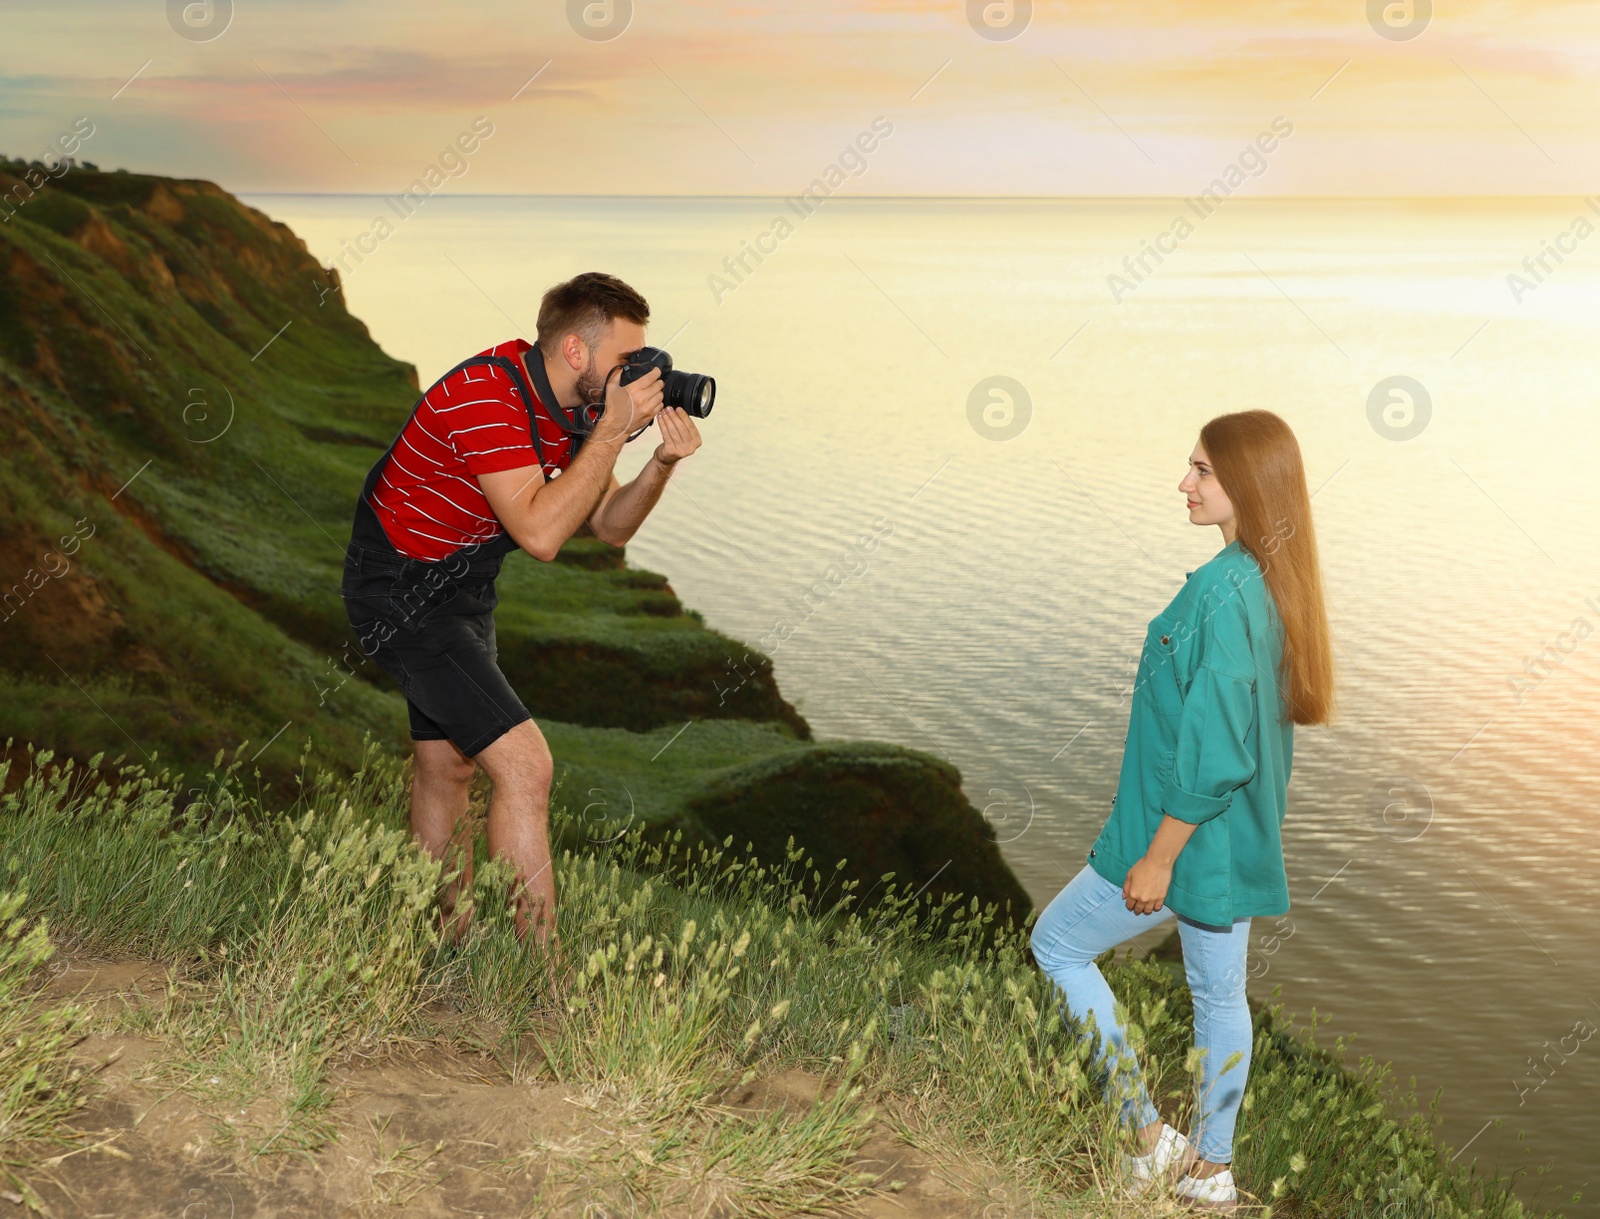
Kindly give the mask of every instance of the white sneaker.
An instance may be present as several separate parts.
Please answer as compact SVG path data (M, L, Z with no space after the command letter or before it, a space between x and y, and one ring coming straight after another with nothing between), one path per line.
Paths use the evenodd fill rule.
M1176 1183L1175 1192L1179 1199L1199 1208L1215 1210L1224 1213L1232 1213L1238 1207L1238 1195L1231 1169L1225 1169L1208 1177L1200 1178L1185 1175Z
M1183 1134L1164 1122L1153 1151L1141 1156L1133 1156L1123 1152L1121 1159L1124 1187L1130 1196L1136 1197L1145 1192L1155 1180L1164 1176L1172 1165L1182 1162L1190 1145Z

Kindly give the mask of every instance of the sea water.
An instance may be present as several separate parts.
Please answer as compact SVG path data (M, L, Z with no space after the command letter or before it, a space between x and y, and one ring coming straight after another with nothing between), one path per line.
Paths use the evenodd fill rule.
M389 353L416 363L424 386L466 355L518 334L531 340L544 288L590 268L621 275L651 301L650 339L719 383L702 450L678 469L661 504L628 548L716 628L772 657L781 687L821 737L892 740L954 762L1030 895L1041 907L1081 866L1115 793L1134 665L1146 623L1224 542L1217 528L1190 525L1179 485L1202 423L1223 412L1264 407L1289 421L1304 454L1336 653L1343 718L1298 731L1284 842L1293 909L1253 928L1250 989L1334 1036L1414 1077L1423 1106L1441 1086L1439 1138L1464 1161L1530 1172L1521 1192L1551 1205L1587 1184L1586 1214L1600 1188L1600 1039L1600 960L1593 950L1600 899L1600 477L1600 241L1573 238L1582 201L1232 201L1203 215L1179 200L830 200L811 212L776 199L434 197L402 221L379 197L257 195L246 200L297 231L324 265L341 263L347 304ZM618 463L625 479L658 442L652 429Z

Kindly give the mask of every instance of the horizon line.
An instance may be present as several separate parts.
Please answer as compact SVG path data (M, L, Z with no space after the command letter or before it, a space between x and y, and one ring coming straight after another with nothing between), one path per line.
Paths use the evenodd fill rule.
M917 194L835 194L820 198L819 203L842 201L1138 201L1184 200L1195 196L1174 194L1072 195L1030 194L993 195ZM1530 194L1433 194L1384 195L1362 194L1334 195L1249 195L1243 201L1266 202L1334 201L1477 201L1566 199L1587 197L1580 192ZM779 200L798 196L763 194L634 194L579 192L435 192L424 198L464 198L615 199L646 200ZM239 188L229 192L244 195L343 197L384 199L403 196L409 192L266 190ZM1237 201L1232 195L1221 201Z

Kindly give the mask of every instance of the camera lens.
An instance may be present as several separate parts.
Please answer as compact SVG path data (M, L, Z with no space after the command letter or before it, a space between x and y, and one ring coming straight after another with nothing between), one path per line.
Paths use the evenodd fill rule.
M702 418L710 414L715 396L715 380L707 375L675 372L670 374L673 384L667 389L667 404L679 407L692 416Z
M715 396L715 380L709 376L699 376L698 394L693 398L693 405L687 409L689 414L702 418L707 416L711 411Z

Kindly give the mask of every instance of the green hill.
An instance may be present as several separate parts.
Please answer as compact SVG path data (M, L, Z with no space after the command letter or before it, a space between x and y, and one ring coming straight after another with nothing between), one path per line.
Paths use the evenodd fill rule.
M0 160L0 191L15 209L0 222L0 419L11 442L0 449L0 735L83 761L98 753L161 765L196 783L222 752L287 798L307 767L355 773L367 734L398 753L408 749L404 704L395 687L355 648L338 593L344 545L361 480L406 418L419 392L415 367L384 354L295 233L207 182L77 168L34 192L22 163ZM719 843L731 835L779 863L789 835L824 865L848 857L845 875L869 892L886 871L934 896L959 892L1023 915L1030 904L950 766L924 753L883 744L817 744L764 663L725 701L716 682L745 648L686 612L663 576L627 566L621 550L576 538L553 564L513 554L500 581L499 646L504 668L552 742L565 797L656 831Z

